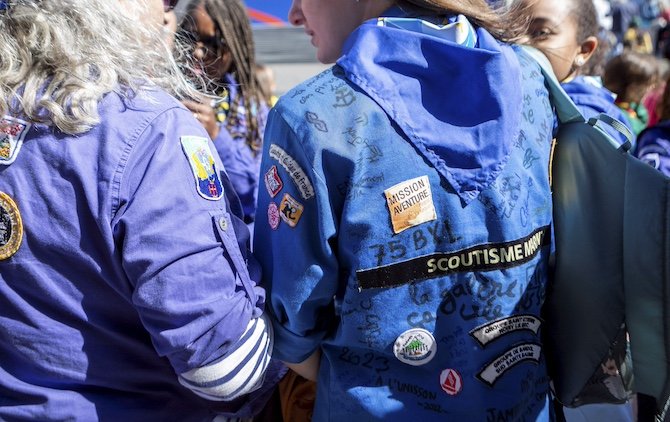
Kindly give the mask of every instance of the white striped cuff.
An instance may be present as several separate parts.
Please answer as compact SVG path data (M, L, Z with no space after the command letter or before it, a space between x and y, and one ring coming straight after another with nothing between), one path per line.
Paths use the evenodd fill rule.
M273 340L273 333L271 324L264 313L260 318L251 320L241 338L235 345L235 350L231 353L209 365L191 370L180 375L179 382L200 396L209 400L228 401L258 389L263 383L265 371L271 359Z

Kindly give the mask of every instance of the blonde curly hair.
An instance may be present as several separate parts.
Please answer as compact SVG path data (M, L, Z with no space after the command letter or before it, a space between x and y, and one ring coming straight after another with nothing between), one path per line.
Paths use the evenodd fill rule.
M138 95L148 88L161 87L178 98L194 98L196 92L182 74L160 27L140 24L140 17L145 9L141 0L129 0L121 3L115 0L9 0L7 9L0 12L0 115L11 114L31 121L55 126L64 133L73 134L86 132L100 121L97 104L108 93L117 92L127 98ZM176 51L184 51L177 40Z

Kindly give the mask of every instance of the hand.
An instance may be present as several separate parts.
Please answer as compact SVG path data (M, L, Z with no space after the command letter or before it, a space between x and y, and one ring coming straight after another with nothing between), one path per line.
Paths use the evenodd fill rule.
M213 140L218 136L219 130L219 125L216 116L216 111L207 103L202 103L184 99L183 104L192 112L194 117L199 121L208 133L211 139Z

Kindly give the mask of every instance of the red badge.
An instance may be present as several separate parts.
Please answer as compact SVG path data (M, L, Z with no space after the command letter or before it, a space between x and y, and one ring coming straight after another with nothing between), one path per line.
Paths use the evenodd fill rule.
M462 377L456 370L452 369L446 369L441 372L440 377L440 384L442 389L448 394L453 396L458 394L462 389Z
M278 173L277 165L273 165L266 173L264 177L265 185L270 197L274 198L283 188L283 183Z
M272 202L271 202L268 207L268 221L270 226L273 230L277 230L281 220L278 207L276 203Z

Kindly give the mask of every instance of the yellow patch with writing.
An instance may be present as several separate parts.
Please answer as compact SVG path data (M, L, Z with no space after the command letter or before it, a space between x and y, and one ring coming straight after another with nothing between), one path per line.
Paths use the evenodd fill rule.
M21 217L17 206L10 196L0 191L0 260L4 260L9 258L17 252L21 244L23 235L23 227Z
M285 222L291 227L296 227L302 215L304 209L303 205L290 195L286 193L283 198L279 208L280 215L281 219Z
M429 221L435 220L437 218L432 196L430 184L428 176L422 176L399 183L384 191L386 198L394 233L397 234L407 229Z

